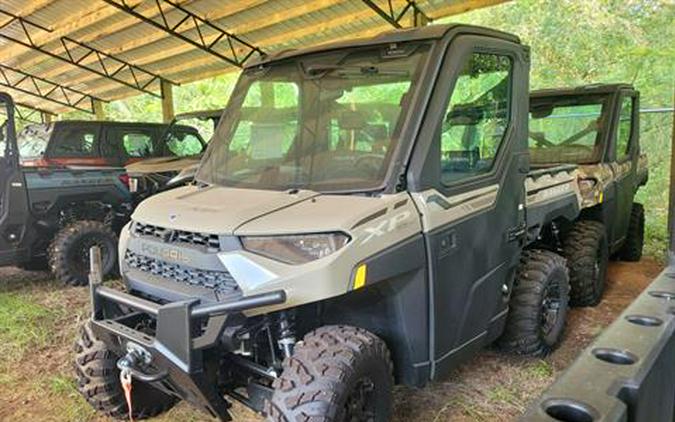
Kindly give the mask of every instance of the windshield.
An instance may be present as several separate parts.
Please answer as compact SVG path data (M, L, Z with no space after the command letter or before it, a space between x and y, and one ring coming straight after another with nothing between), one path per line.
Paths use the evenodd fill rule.
M550 99L537 99L532 101L530 109L529 136L530 159L533 165L563 164L590 164L599 161L603 153L602 136L603 137L606 96L585 96L572 98L562 97Z
M404 117L415 89L428 47L422 43L319 54L246 71L242 76L200 168L197 179L203 182L226 186L281 190L295 188L328 191L370 190L381 186L395 150Z
M43 157L49 142L54 126L53 124L29 124L23 128L17 137L17 142L19 150L19 154L22 159L31 159Z

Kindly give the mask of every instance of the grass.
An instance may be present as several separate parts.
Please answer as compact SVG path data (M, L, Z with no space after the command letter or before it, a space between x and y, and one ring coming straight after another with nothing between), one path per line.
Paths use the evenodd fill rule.
M532 365L528 368L528 373L532 376L536 378L547 379L554 375L555 370L550 363L543 360L539 360Z
M24 353L30 347L42 347L48 342L50 330L50 311L47 307L34 303L29 296L24 294L11 293L0 295L0 338L4 341L0 342L0 355L10 361L14 361Z

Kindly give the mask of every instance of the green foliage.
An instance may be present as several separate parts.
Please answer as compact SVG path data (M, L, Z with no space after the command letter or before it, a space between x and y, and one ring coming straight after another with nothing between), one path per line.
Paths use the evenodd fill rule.
M646 205L645 207L646 215L645 254L662 258L667 244L667 231L668 195L671 141L672 114L641 114L641 134L642 150L647 154L649 162L649 183L639 191L636 200Z
M229 73L212 78L174 87L173 92L175 109L176 113L223 108L226 104L233 89L238 75L237 73ZM161 100L146 94L104 104L104 113L109 120L120 121L162 122ZM60 116L65 120L77 119L90 120L95 117L86 112L73 111Z
M534 362L528 367L528 371L530 375L536 378L540 378L545 379L551 378L554 374L555 371L552 365L548 362L544 360L539 360Z

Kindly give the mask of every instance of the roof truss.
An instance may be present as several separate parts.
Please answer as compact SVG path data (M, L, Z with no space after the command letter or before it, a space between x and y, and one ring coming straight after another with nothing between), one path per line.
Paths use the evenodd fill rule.
M414 0L406 0L401 6L400 2L395 2L392 0L362 0L364 4L365 4L374 11L386 21L395 28L400 29L404 27L401 22L406 18L408 14L412 13L412 26L417 26L423 20L426 22L431 22L431 18L426 14L423 11Z
M8 18L4 23L0 24L0 37L1 37L59 60L89 71L105 78L113 80L128 87L158 97L162 96L156 93L163 78L158 75L83 43L66 36L59 37L59 41L64 50L60 55L49 50L42 45L33 41L39 33L52 32L52 30L34 22L0 9L0 14ZM96 59L90 62L86 60L90 55Z
M79 90L67 87L56 82L48 80L8 66L0 64L0 84L7 87L38 98L50 101L63 106L90 113L94 113L94 100L99 99Z
M138 5L134 6L129 5L126 0L103 0L108 4L121 10L171 35L236 67L243 67L246 61L256 54L264 54L260 48L249 43L240 37L219 27L208 20L195 14L184 7L171 0L154 0L155 8L146 9L146 13L139 12ZM151 18L156 15L160 18ZM187 31L191 29L195 31Z
M40 109L23 103L16 103L14 108L16 117L20 120L25 122L32 123L46 123L45 119L45 115L49 115L54 116L54 114L45 110Z

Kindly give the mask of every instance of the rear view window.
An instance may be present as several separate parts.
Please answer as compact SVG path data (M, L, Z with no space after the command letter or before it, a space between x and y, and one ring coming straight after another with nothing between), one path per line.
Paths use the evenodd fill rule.
M154 149L152 138L148 133L138 132L127 132L122 137L122 141L125 153L127 157L138 158L142 158L153 157Z
M602 153L602 141L601 134L603 126L602 116L603 104L603 99L595 99L592 103L578 104L533 104L530 111L529 134L529 143L531 163L535 165L560 164L568 163L577 164L592 163L598 161Z
M54 126L53 124L31 124L24 127L22 131L18 135L17 140L20 156L22 158L38 158L43 157L46 151Z
M55 157L87 157L96 155L97 135L97 129L93 128L63 127L59 132L56 140L50 152L50 156Z

